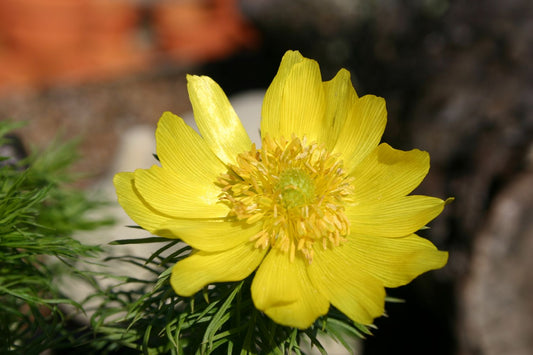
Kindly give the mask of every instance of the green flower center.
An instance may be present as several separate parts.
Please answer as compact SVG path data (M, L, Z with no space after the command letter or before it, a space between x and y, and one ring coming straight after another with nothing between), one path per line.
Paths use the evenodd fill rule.
M290 208L301 206L311 203L315 198L315 186L309 174L301 169L297 168L289 168L281 173L278 184L275 187L280 190L282 198L282 202L285 207Z

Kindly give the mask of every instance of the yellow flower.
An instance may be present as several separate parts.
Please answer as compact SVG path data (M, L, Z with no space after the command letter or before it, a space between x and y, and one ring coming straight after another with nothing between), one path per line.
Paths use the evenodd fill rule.
M149 232L168 238L178 238L192 246L193 252L174 266L170 283L178 295L191 296L210 283L242 280L255 271L251 291L254 305L278 323L303 329L309 327L318 317L327 313L331 304L358 323L369 324L384 312L385 287L397 287L405 284L426 271L443 267L447 261L447 253L437 250L431 242L413 234L442 212L446 201L434 197L409 195L421 182L429 170L429 155L419 150L399 151L380 141L386 124L386 111L384 99L370 95L358 97L351 83L349 72L343 69L331 80L323 83L317 62L303 57L299 52L289 51L284 55L278 72L264 97L261 126L262 141L260 149L252 143L222 89L209 77L188 76L188 90L201 137L179 117L167 112L161 118L156 131L157 151L161 166L117 174L114 179L119 202L133 220Z

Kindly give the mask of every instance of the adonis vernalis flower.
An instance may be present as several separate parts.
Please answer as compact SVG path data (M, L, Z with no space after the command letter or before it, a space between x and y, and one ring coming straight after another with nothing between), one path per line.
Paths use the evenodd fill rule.
M371 95L358 97L351 83L349 72L343 69L331 80L323 83L317 62L303 57L299 52L289 51L284 55L278 72L265 95L262 112L260 148L252 143L223 91L212 79L202 76L188 76L188 89L200 135L177 116L167 112L161 117L156 132L157 150L160 166L117 174L114 180L120 204L134 221L151 233L165 237L181 239L193 248L193 252L175 265L172 271L171 284L177 294L189 297L211 283L243 280L254 272L251 293L255 306L278 323L303 329L308 327L332 305L360 324L372 324L374 319L384 313L385 288L402 286L426 271L443 267L447 261L447 253L437 250L433 243L414 234L443 211L445 201L429 196L409 195L421 182L429 170L429 155L421 150L401 151L380 142L386 123L386 111L384 99Z

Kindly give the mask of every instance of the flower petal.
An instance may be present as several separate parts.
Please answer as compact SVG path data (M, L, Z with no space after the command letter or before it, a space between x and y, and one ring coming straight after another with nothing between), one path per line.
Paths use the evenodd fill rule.
M333 79L323 83L326 106L324 117L325 127L326 129L323 140L329 150L333 149L338 138L340 131L344 125L349 116L350 112L358 97L350 78L350 72L342 68Z
M161 226L162 229L167 230L194 248L202 251L211 252L227 250L235 247L238 245L246 242L261 231L263 223L261 222L251 225L241 222L214 221L212 220L189 220L184 219L180 220L173 220Z
M211 253L202 251L194 252L186 258L178 262L173 268L170 282L175 292L182 296L191 296L207 285L216 282L223 282L238 281L247 277L257 268L267 251L259 248L255 248L253 243L243 243L231 249L221 252L217 252Z
M354 191L353 198L357 201L379 200L396 198L405 196L413 191L422 181L429 171L429 153L418 150L404 151L394 149L385 143L380 145L374 150L359 164L356 167L351 174L355 179L353 183Z
M235 164L237 155L250 149L252 143L241 122L230 103L226 95L217 83L210 78L205 76L197 76L187 75L189 94L196 122L200 132L205 141L212 151L226 164Z
M415 196L406 196L398 199L372 202L346 206L346 215L350 223L350 228L353 233L363 234L368 236L401 237L409 235L417 231L441 213L445 205L445 201L434 197L413 195Z
M220 173L227 172L227 168L208 147L206 143L194 129L189 126L179 117L169 112L165 112L159 120L156 132L157 150L158 157L163 167L172 170L183 179L193 176L195 181L212 183Z
M119 203L131 219L140 226L155 235L158 230L159 230L161 225L169 222L170 218L153 209L141 196L135 187L134 182L134 173L130 172L123 172L115 175L113 179ZM158 234L165 237L172 237L172 235L167 232Z
M277 249L272 249L264 260L256 273L251 287L252 297L256 308L264 312L277 323L302 329L308 328L320 316L326 314L329 308L329 302L317 290L312 284L307 274L307 263L302 257L296 257L292 263L289 259L289 255Z
M404 285L410 282L419 275L428 271L441 268L447 263L449 253L438 250L429 240L421 238L414 234L400 238L371 237L357 234L353 234L346 243L346 247L352 260L357 264L356 268L364 271L382 281L385 287L396 287Z
M306 59L301 62L294 65L291 70L285 82L285 86L282 92L282 97L279 120L279 130L276 135L272 132L273 137L277 137L282 136L289 139L294 134L299 137L306 136L309 142L318 141L324 130L324 120L325 102L323 85L319 66L316 61Z
M157 166L152 166L149 170L139 169L135 171L134 180L135 187L146 202L156 210L163 214L179 218L221 218L226 216L229 212L229 208L218 200L220 189L215 184L215 177L210 181L205 181L200 177L190 176L185 179L180 178L180 176L173 171ZM198 166L203 165L199 161Z
M367 95L356 100L345 122L340 131L337 142L333 150L334 153L339 153L343 161L346 171L349 172L373 150L377 147L385 128L387 112L384 99L371 95Z
M360 269L349 249L344 244L330 249L315 248L313 261L309 266L308 273L311 280L318 290L322 294L337 308L351 319L361 324L372 324L374 319L384 314L385 291L382 282Z
M279 131L280 115L282 96L287 78L289 75L294 65L303 61L304 57L297 51L287 51L283 57L278 71L271 84L267 90L264 97L261 116L261 132L262 136L269 135L273 137L277 136Z

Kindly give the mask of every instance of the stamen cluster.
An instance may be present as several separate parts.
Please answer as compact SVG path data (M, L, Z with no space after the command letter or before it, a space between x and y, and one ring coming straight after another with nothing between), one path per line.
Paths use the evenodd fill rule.
M311 264L315 242L319 242L323 248L338 246L350 232L349 222L343 210L351 191L351 180L344 172L341 160L316 143L308 144L305 137L301 139L293 136L291 140L283 139L276 140L267 136L263 140L261 149L257 149L254 144L251 150L238 156L236 165L231 166L231 170L219 177L219 182L222 187L221 201L228 204L231 209L230 216L251 224L263 220L263 230L251 238L257 248L276 248L289 253L292 262L299 251Z

